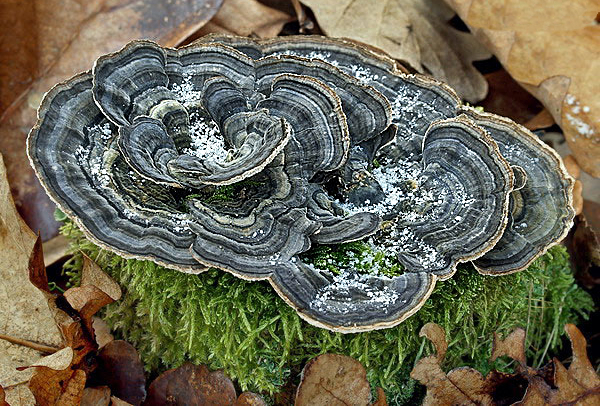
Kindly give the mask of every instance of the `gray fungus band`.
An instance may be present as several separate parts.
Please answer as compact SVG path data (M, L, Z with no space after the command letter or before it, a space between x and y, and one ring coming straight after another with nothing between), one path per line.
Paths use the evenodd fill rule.
M46 192L93 242L124 257L148 260L182 272L199 273L213 266L248 280L268 280L279 295L309 323L336 331L355 332L392 327L416 312L429 297L437 281L452 277L459 263L471 261L480 273L500 275L522 270L567 234L574 216L571 196L573 184L558 156L532 133L508 119L464 106L450 87L429 77L405 74L387 55L345 40L313 36L278 37L267 41L211 34L181 49L163 48L149 41L133 41L117 52L99 58L92 69L55 86L46 95L38 111L38 121L28 137L28 155ZM338 275L309 263L300 255L315 247L347 243L362 240L376 251L392 255L404 271L395 277L346 269Z

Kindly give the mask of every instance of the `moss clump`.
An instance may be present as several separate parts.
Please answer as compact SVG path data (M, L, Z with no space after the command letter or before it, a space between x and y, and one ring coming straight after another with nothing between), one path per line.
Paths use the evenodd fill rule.
M364 333L343 335L314 327L304 322L275 293L268 283L244 281L222 272L212 270L196 276L165 269L147 261L125 260L88 242L71 222L66 222L61 231L72 240L75 255L65 269L75 278L81 268L82 259L79 250L86 253L119 282L125 291L124 298L106 309L104 317L119 335L137 348L147 369L156 372L190 361L224 369L245 390L275 392L311 358L325 352L343 353L358 359L367 369L372 386L383 386L390 404L414 403L423 391L408 375L429 344L418 336L419 329L425 322L436 322L445 328L450 345L445 362L445 368L468 364L486 374L491 368L507 368L506 359L488 363L493 332L505 334L520 325L527 330L529 358L535 366L548 360L548 354L560 346L564 323L577 321L580 316L586 317L593 306L592 298L575 284L568 263L568 256L562 247L553 248L526 271L502 277L481 276L467 265L462 266L451 280L439 283L428 301L417 313L395 328Z
M357 241L335 245L319 245L312 248L301 256L302 260L314 266L318 269L326 270L335 274L339 274L345 269L350 268L359 273L370 274L378 274L390 277L400 275L404 272L398 261L390 255L362 241Z

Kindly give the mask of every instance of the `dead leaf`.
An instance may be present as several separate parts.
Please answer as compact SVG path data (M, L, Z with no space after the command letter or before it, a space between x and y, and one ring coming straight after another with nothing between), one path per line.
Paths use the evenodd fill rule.
M267 405L263 398L255 393L251 392L243 392L237 399L235 402L235 406L265 406Z
M2 386L0 386L0 406L11 406L6 402L5 397L5 392Z
M106 386L101 386L99 387L89 387L84 389L83 394L81 400L81 406L109 406L111 398L111 393L110 389Z
M83 265L81 279L81 286L86 286L90 285L94 286L110 297L114 301L118 301L121 297L122 294L121 289L117 282L111 278L91 259L86 255L82 253L83 259Z
M190 363L186 363L180 367L169 370L162 374L153 381L148 390L148 396L144 405L146 406L172 404L177 404L186 400L191 401L190 405L202 405L206 404L219 405L233 405L237 397L233 384L229 378L224 375L222 371L216 371L210 372L206 366L202 365L197 366Z
M573 178L578 179L580 176L580 172L581 174L580 168L575 159L572 155L568 155L564 157L563 158L563 162L568 172Z
M75 351L70 347L66 347L61 350L51 355L44 358L27 368L33 368L34 371L28 385L36 400L36 404L42 406L60 404L74 405L79 403L69 403L71 398L80 399L85 384L86 376L85 372L71 369L73 363L75 358ZM68 403L57 403L62 399Z
M572 239L568 245L569 253L574 267L575 275L579 283L591 290L596 285L600 284L600 279L591 271L595 267L600 270L600 241L593 229L589 225L585 215L580 215L575 218L574 226L571 232Z
M525 330L521 328L517 328L504 339L505 340L500 339L498 334L494 333L492 352L490 360L493 361L502 356L507 356L519 362L520 366L526 367L525 342L526 335Z
M14 206L7 181L1 154L0 156L0 333L32 342L55 348L61 345L62 340L44 296L28 279L28 262L36 237L19 216ZM25 385L30 377L31 371L16 372L16 367L32 364L45 355L33 349L0 340L0 384L5 388L7 402L16 405L34 400Z
M377 390L377 401L372 404L372 406L387 406L387 401L386 396L384 390L380 387L378 387Z
M488 83L488 92L486 97L476 105L483 107L485 111L508 117L521 125L531 120L543 109L543 105L513 79L505 69L501 68L484 75Z
M484 378L477 370L467 367L455 368L446 375L440 367L443 357L438 353L419 360L411 373L411 377L418 380L427 387L427 392L423 405L475 405L520 404L527 406L568 404L595 405L600 403L600 379L587 357L586 342L580 331L573 324L567 324L565 328L572 343L573 360L568 370L557 359L538 370L527 366L525 356L525 330L517 329L502 340L495 334L491 361L501 356L507 356L518 362L513 374L492 371ZM447 343L442 329L438 328L429 328L428 338L433 338L434 346L443 348Z
M222 6L217 14L205 25L197 32L193 35L191 39L196 39L204 35L211 33L215 33L266 38L277 36L285 24L293 19L291 15L279 10L266 6L255 0L224 0Z
M573 207L575 211L575 214L578 215L582 213L583 209L583 185L581 181L580 180L576 180L574 184L573 191L572 190L573 198Z
M525 127L531 131L534 131L540 129L548 128L554 125L555 123L554 119L550 113L545 107L540 112L523 124Z
M109 343L102 348L98 355L98 367L94 372L94 380L110 388L112 394L122 400L134 405L140 405L146 397L146 391L145 386L146 382L143 365L135 348L130 344L121 340L116 340Z
M122 400L115 396L111 396L111 406L132 406L131 404Z
M438 325L434 323L428 323L422 327L419 334L426 337L433 343L437 354L420 359L409 376L427 386L427 393L423 403L425 405L485 404L491 404L491 396L484 394L484 378L478 371L468 368L459 368L452 371L452 377L444 372L441 367L446 352L447 346L444 330Z
M98 317L92 317L92 325L94 332L96 342L99 348L100 349L110 342L114 341L114 337L111 332L110 328L105 321Z
M324 354L314 358L305 365L302 374L301 382L296 395L295 406L309 405L313 406L328 405L368 405L370 397L370 386L366 377L366 371L362 364L351 357L335 354Z
M600 75L600 27L596 21L598 10L598 0L584 0L576 2L560 0L550 2L543 0L507 0L500 2L491 2L483 0L446 0L469 27L473 33L489 50L493 52L511 76L543 103L563 130L570 147L582 169L596 177L600 177L600 83L597 79Z
M200 0L178 1L150 0L143 1L133 0L11 0L7 3L3 1L0 16L4 26L18 29L2 30L2 67L0 71L0 78L15 77L12 81L0 81L8 84L6 88L2 86L0 92L21 91L3 111L0 121L0 151L4 154L9 180L17 208L28 223L35 231L40 230L45 241L57 234L58 226L53 217L55 208L37 181L26 157L25 141L28 131L35 124L37 108L44 94L54 85L82 71L90 69L95 59L100 55L118 50L127 42L134 39L145 38L155 40L166 46L176 46L198 29L215 14L222 0ZM15 63L4 67L4 61L15 59ZM26 85L13 83L24 79ZM26 65L36 68L20 70Z
M69 243L68 239L63 235L61 234L43 243L44 259L45 266L48 267L59 261L64 258L68 255Z
M374 2L370 0L300 0L312 9L320 26L327 35L335 37L347 37L380 48L395 58L407 63L419 72L430 73L435 77L450 84L462 98L473 103L483 99L487 92L487 83L483 76L472 66L472 61L488 58L490 54L475 39L471 34L457 30L448 23L455 13L440 0L394 0Z

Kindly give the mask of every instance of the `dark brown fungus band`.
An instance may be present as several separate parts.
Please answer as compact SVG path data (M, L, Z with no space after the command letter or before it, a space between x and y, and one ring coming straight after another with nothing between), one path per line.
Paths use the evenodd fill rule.
M313 36L283 37L267 40L211 35L180 49L163 48L151 41L134 41L117 52L99 58L92 69L52 88L38 109L39 118L28 139L28 156L48 194L94 243L128 258L146 259L180 271L197 273L214 266L248 280L268 280L281 297L311 324L342 332L355 332L392 327L416 312L428 298L438 280L451 277L460 262L473 261L480 272L496 275L520 270L566 234L572 220L571 181L557 156L525 129L509 120L463 107L452 88L428 77L404 74L394 61L382 53L346 40ZM330 258L326 266L311 259L320 248L347 254L346 262L337 264ZM350 241L363 245L363 255L343 250ZM381 266L397 269L391 276Z

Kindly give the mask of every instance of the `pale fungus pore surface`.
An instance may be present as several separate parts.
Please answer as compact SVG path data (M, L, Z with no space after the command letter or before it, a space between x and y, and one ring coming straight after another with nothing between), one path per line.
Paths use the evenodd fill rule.
M99 58L92 69L55 86L44 98L28 140L29 158L48 194L93 242L126 258L146 259L183 272L196 273L215 267L249 280L268 280L281 297L309 323L340 332L357 332L394 326L418 310L428 298L437 281L452 277L459 263L472 261L479 272L496 275L522 270L568 232L574 215L571 205L572 182L557 155L528 131L507 119L462 106L456 94L445 84L424 76L404 74L388 56L345 40L311 36L283 37L267 40L211 35L181 49L167 49L148 41L134 41L115 53Z

